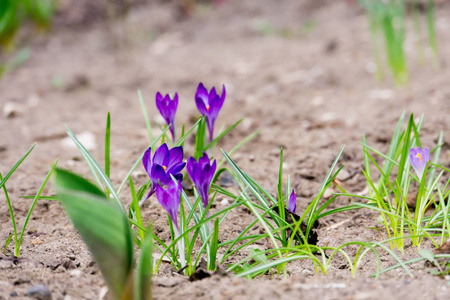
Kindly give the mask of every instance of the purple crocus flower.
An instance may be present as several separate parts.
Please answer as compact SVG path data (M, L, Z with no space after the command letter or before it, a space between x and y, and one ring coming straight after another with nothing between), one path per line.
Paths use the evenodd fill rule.
M419 178L419 180L422 180L422 177L426 167L429 160L429 150L426 146L423 150L419 147L415 148L417 149L411 148L410 151L410 161Z
M220 96L216 93L215 86L208 92L201 82L198 86L197 91L195 97L196 104L198 109L203 116L206 116L206 120L210 137L211 142L213 138L214 124L218 116L220 110L225 100L226 94L225 86L223 85L222 95Z
M151 154L151 147L148 148L144 154L142 161L145 169L152 182L151 189L147 197L139 204L141 204L155 192L158 185L168 185L172 180L171 175L175 177L177 180L182 181L183 175L180 173L186 164L183 160L183 149L181 146L170 149L170 151L165 143L156 150L152 161Z
M175 226L177 233L179 233L179 229L177 219L177 215L180 203L180 197L181 185L179 181L175 182L176 181L171 180L168 185L166 190L161 185L157 185L156 191L156 195L158 200L162 207L166 210L170 217L170 218Z
M157 91L156 98L156 104L157 108L162 116L166 122L169 127L170 125L170 130L172 134L173 139L175 142L175 128L174 124L175 116L178 105L178 95L176 92L173 98L172 100L168 94L167 94L163 97L161 93Z
M294 190L293 188L289 198L288 205L288 211L292 213L295 213L296 209L296 194Z
M210 186L216 170L216 160L211 164L210 160L207 154L203 151L203 156L197 161L192 157L188 158L187 165L187 171L192 181L195 185L201 197L203 204L205 208L208 206L208 202Z

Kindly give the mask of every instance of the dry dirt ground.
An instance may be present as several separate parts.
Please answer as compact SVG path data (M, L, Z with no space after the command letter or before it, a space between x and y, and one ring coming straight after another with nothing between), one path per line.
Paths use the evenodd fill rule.
M424 143L433 149L440 130L445 134L442 161L448 165L450 154L450 92L448 63L450 58L450 21L448 4L438 7L436 22L442 68L436 70L430 64L418 65L414 34L409 34L405 46L410 63L411 82L407 87L395 88L390 80L377 83L370 71L372 59L367 21L363 12L353 1L236 0L224 2L217 8L199 6L183 19L172 3L163 1L140 4L132 9L123 22L93 22L80 26L60 26L47 36L34 38L31 43L32 57L19 68L0 80L0 105L2 109L13 103L15 114L9 117L0 116L0 169L4 175L24 152L37 140L37 147L7 183L18 223L22 225L31 201L19 197L35 193L52 163L60 156L60 166L90 177L89 171L79 152L66 142L65 123L75 132L93 140L89 142L94 156L102 161L104 127L107 111L112 115L112 182L118 186L138 156L149 144L136 91L141 88L152 120L159 120L154 104L155 92L179 93L180 105L177 116L178 129L184 121L190 125L198 115L194 102L195 89L201 80L209 87L226 84L227 98L216 127L230 125L241 118L245 119L219 146L228 151L252 132L261 129L260 135L235 153L232 158L271 193L275 193L280 145L285 149L284 173L290 175L298 193L298 210L302 210L315 195L334 157L346 145L342 161L345 174L357 173L343 185L351 192L360 192L365 188L362 151L358 143L365 133L370 144L384 151L402 112L426 115L421 137ZM399 269L382 275L378 281L369 277L375 270L376 260L369 256L359 268L355 279L343 260L335 260L326 276L315 272L310 263L299 261L289 265L287 279L267 275L251 281L230 276L218 276L191 283L186 278L173 274L170 266L164 266L154 280L155 299L295 299L318 297L325 299L447 299L450 288L447 280L431 276L422 262L412 266L415 277L411 278ZM101 275L58 202L38 201L25 234L19 261L0 258L0 299L23 299L28 288L41 284L49 288L54 299L100 299L105 289ZM375 241L387 238L369 227L376 226L376 214L366 211L355 211L327 218L319 230L319 245L336 246L349 241ZM245 210L236 209L221 228L221 239L231 238L253 218ZM158 234L165 240L168 236L167 221L162 208L154 198L144 209L146 218L154 223ZM13 230L3 193L0 197L0 243L4 242ZM134 175L138 186L147 181L143 168L139 167ZM407 248L404 260L419 256L415 248ZM386 253L382 258L383 268L395 263ZM121 197L125 206L131 200L125 189ZM348 204L350 199L337 199L335 206ZM186 155L192 154L192 140L186 144ZM234 260L244 258L249 252L241 251ZM51 183L44 194L52 195ZM217 205L226 204L222 196ZM423 247L432 249L428 242Z

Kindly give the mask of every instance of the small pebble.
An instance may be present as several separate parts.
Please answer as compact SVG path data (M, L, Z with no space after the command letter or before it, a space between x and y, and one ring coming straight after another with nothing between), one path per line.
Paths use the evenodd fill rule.
M230 172L226 171L219 176L219 181L218 179L219 185L219 186L224 187L238 186L237 182L235 180L231 174Z
M73 277L77 278L81 276L82 272L81 270L76 269L71 271L70 272L70 276Z
M3 113L5 117L11 118L15 117L19 115L24 112L24 107L22 104L14 102L6 102L3 107Z
M25 296L34 297L35 299L44 300L51 300L52 298L51 292L50 291L46 286L42 284L38 284L38 285L31 287L25 292Z
M345 169L342 169L339 173L337 177L337 179L342 180L340 181L344 181L346 180L350 177L350 173Z

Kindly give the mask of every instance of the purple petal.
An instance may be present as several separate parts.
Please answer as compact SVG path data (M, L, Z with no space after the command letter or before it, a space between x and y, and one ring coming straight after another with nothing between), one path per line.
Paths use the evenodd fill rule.
M166 173L164 169L161 165L155 164L152 167L150 178L151 178L153 184L158 184L158 183L160 180L162 184L167 184L167 177Z
M214 98L217 97L217 93L215 87L212 87L209 93L208 97L210 101Z
M179 182L183 181L183 175L180 173L176 174L172 174L175 179Z
M207 101L209 96L208 93L207 89L204 87L203 83L200 82L197 89L196 93L195 98L200 98Z
M156 189L156 194L158 201L164 209L168 212L169 208L169 195L168 193L162 186L158 185Z
M192 181L196 187L200 195L203 204L205 208L208 206L209 198L209 194L211 183L215 173L216 167L216 161L214 160L212 165L206 153L205 152L198 162L194 158L190 157L188 160L187 167L188 173Z
M216 170L216 160L214 159L213 163L212 163L210 172L212 173L211 180L212 180L215 174Z
M153 164L157 164L162 166L166 166L167 167L169 152L167 145L164 143L156 150L154 155L153 158Z
M215 97L211 99L210 100L210 115L214 120L218 118L217 117L223 105L224 101L218 96Z
M208 114L208 111L206 107L207 104L205 104L204 100L200 99L202 98L196 97L196 99L195 99L197 107L200 113L204 116Z
M202 175L203 171L201 167L197 162L194 167L193 177L192 179L194 184L199 188L199 185L202 185Z
M189 157L187 161L187 167L186 165L187 172L192 181L194 182L194 169L197 162L194 157Z
M160 103L163 99L163 97L161 93L159 92L157 92L155 97L156 101L156 102L157 107L159 102Z
M204 208L207 208L209 201L209 192L210 186L206 185L205 185L201 187L200 186L199 193L201 197L202 201Z
M158 92L156 95L156 105L158 110L165 120L168 125L173 123L175 117L178 101L173 101L171 100L169 95L167 93L162 99L162 95Z
M429 160L429 150L426 146L423 150L419 147L415 148L417 149L411 148L410 151L409 159L410 157L410 162L412 166L416 172L419 178L419 180L422 180L422 177L426 167Z
M172 194L176 195L180 192L182 188L181 187L181 183L179 181L175 182L172 180L170 184L168 186L168 192L170 192Z
M157 198L162 207L166 210L175 226L178 230L177 214L180 202L179 199L179 191L177 187L174 188L170 183L167 190L158 185L156 192ZM176 187L177 184L174 183Z
M426 162L430 161L429 160L429 151L428 147L425 147L423 150L423 160Z
M204 150L203 152L203 156L200 157L198 163L199 161L199 164L203 166L203 165L210 164L210 160L206 152Z
M183 158L183 148L182 146L178 146L171 149L170 148L169 154L169 158L167 166L167 168L171 168L172 166L181 162Z
M167 171L168 174L170 174L174 175L182 171L183 168L185 167L186 163L187 162L184 162L176 164L169 169Z
M151 147L149 147L145 152L143 156L142 161L144 168L149 176L150 176L151 166Z
M178 106L178 94L176 93L175 92L174 97L171 103L175 110L175 112Z
M294 189L292 189L291 196L290 194L288 205L288 211L292 213L295 213L296 209L296 195Z
M423 171L425 165L424 164L423 160L419 157L415 156L413 161L415 166L416 166L416 171Z
M207 120L207 124L209 135L209 139L211 143L213 141L214 125L215 119L211 119L207 117L206 122Z
M409 156L411 164L413 164L413 162L415 155L415 151L412 151L415 149L411 148L410 151Z
M195 98L197 106L197 107L202 115L204 115L207 113L207 109L206 108L209 104L209 97L208 92L201 82L199 83L196 93Z
M221 99L222 105L226 97L226 92L225 85L223 85L222 93L221 98Z
M215 165L212 166L208 164L203 167L202 178L203 176L203 181L209 184L210 185L212 180L214 176L215 170Z

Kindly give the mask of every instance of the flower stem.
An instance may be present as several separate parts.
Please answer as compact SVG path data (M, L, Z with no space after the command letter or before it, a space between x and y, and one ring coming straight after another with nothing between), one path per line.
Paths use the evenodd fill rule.
M186 263L185 254L184 239L179 239L177 243L179 251L180 259L180 263L182 269L184 267ZM178 230L177 226L174 226L174 231L175 239L177 239L180 235L179 228Z

